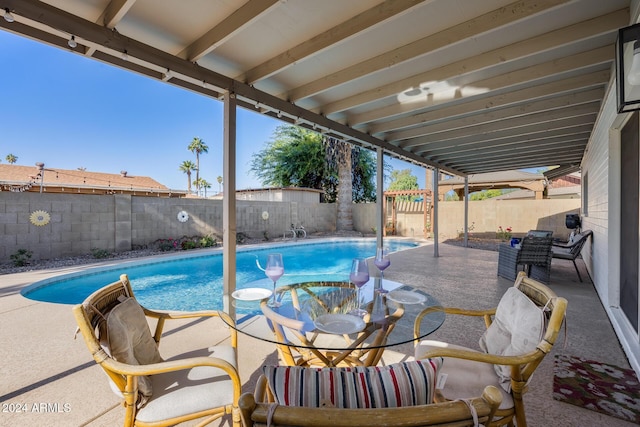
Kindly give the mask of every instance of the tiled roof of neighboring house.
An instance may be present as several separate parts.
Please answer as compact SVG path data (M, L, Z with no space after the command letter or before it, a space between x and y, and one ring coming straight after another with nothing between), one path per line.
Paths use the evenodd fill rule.
M40 191L41 185L44 192L65 192L99 194L126 194L183 197L187 192L171 190L148 176L133 176L124 171L118 174L114 174L81 170L71 170L34 166L25 166L6 164L0 164L0 191Z

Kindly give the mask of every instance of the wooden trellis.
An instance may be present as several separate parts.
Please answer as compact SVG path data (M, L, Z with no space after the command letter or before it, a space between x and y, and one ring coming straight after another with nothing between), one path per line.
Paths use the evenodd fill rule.
M385 221L385 225L383 235L394 234L396 233L397 216L397 197L406 196L422 196L423 228L423 234L425 238L428 237L432 229L431 222L433 206L432 199L432 190L421 189L417 190L408 190L384 191L383 209ZM390 202L391 206L391 218L389 222L388 207ZM389 223L391 227L387 227Z

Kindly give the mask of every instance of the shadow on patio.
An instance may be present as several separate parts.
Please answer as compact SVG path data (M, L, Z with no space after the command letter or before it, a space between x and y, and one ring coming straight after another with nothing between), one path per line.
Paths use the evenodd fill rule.
M49 426L109 426L122 424L123 411L116 396L111 392L104 375L91 359L82 339L73 340L75 325L70 306L31 301L14 292L34 281L44 279L42 272L3 275L0 291L11 290L2 300L0 311L0 351L2 383L0 387L0 401L3 409L0 413L0 425ZM568 299L567 324L551 354L547 356L535 373L528 392L524 397L529 425L589 426L594 425L629 426L633 424L579 407L556 401L552 398L553 362L555 353L578 356L629 368L628 363L586 272L583 261L577 261L585 282L581 284L570 261L553 260L550 286L558 295ZM443 305L473 308L493 308L512 282L497 276L497 252L463 248L440 243L440 258L434 258L431 244L392 255L392 263L385 277L423 290L435 296ZM183 343L188 342L189 346L215 342L217 325L208 320L204 322L180 322L169 324L160 349L165 358L184 351ZM250 391L262 365L278 363L275 348L241 334L239 338L240 371L246 391ZM475 347L483 328L482 321L470 329L461 319L450 317L430 338ZM413 353L410 347L392 348L396 352ZM64 269L50 273L60 274ZM171 333L180 328L180 334Z

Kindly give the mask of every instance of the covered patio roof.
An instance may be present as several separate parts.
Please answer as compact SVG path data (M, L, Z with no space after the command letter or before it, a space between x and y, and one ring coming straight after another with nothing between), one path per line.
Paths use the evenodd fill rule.
M456 0L233 0L176 2L171 0L0 0L0 28L218 99L229 93L234 94L238 105L366 147L383 149L386 154L461 176L505 170L551 166L578 167L612 77L617 30L629 24L629 0L488 0L478 1Z

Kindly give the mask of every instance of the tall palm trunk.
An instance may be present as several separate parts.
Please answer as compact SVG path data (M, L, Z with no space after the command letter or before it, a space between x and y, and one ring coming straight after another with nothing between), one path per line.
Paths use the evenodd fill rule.
M199 153L200 152L196 151L196 187L198 191L199 189L199 179L200 181L199 172L200 168L199 163Z
M337 205L337 220L336 227L338 231L353 231L353 224L352 169L352 148L350 144L332 137L325 137L323 141L326 151L326 160L329 165L337 166L338 172Z
M352 193L351 148L349 144L342 142L344 152L338 164L338 174L339 180L337 194L337 231L353 231L353 210Z

